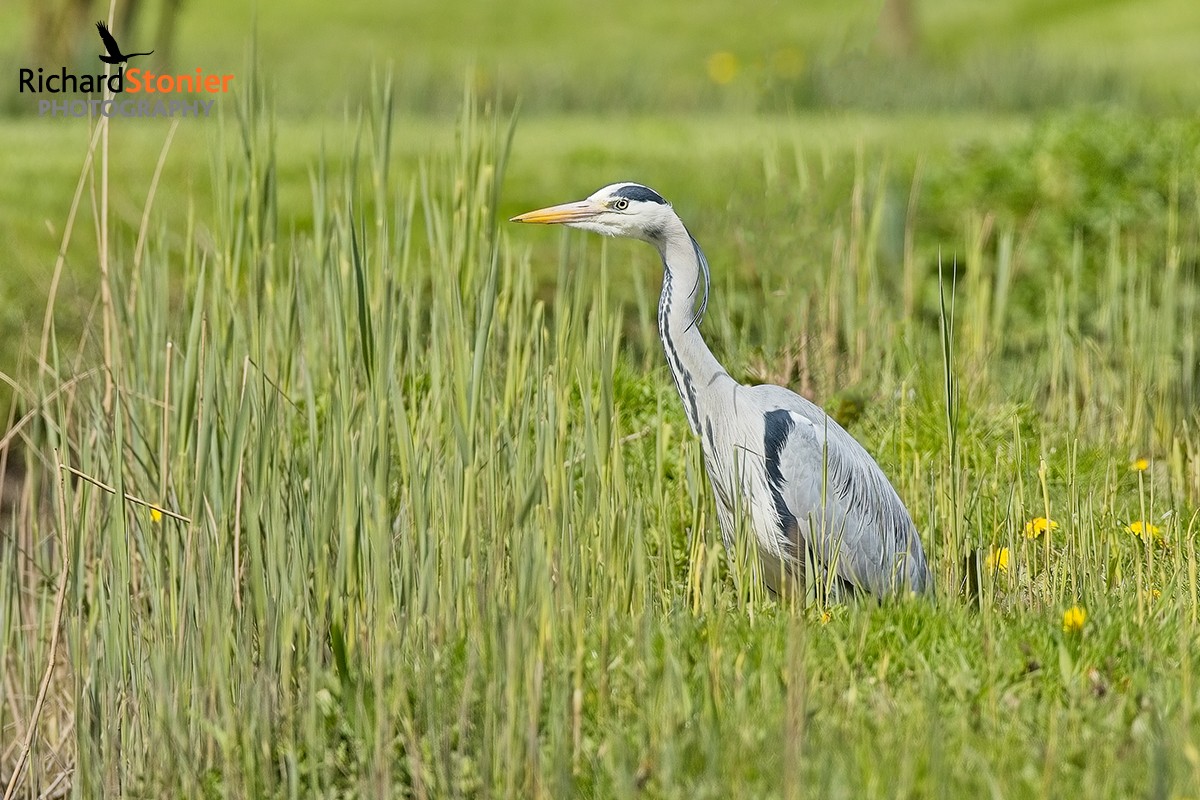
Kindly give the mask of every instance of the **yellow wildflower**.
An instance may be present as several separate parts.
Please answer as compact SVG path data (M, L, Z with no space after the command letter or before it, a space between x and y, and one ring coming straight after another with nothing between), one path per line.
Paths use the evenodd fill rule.
M161 511L156 508L150 507L150 517L153 523L157 523L161 522L163 516Z
M986 558L985 565L989 574L994 574L998 571L1003 572L1007 572L1009 567L1010 555L1010 550L1006 547L997 548L993 547Z
M739 65L737 57L733 53L726 51L719 51L710 56L707 61L707 69L708 75L713 82L719 85L727 85L733 82L739 72Z
M828 611L824 611L820 618L820 624L824 625L828 624L832 619L832 614Z
M1081 632L1086 621L1087 614L1085 609L1081 606L1075 605L1065 611L1063 615L1062 624L1063 631L1066 633L1077 633Z
M1052 532L1058 529L1059 525L1057 522L1044 517L1035 517L1025 524L1024 532L1025 537L1029 539L1036 539L1048 531Z
M1139 457L1130 463L1130 471L1143 472L1147 470L1149 466L1149 460L1144 457Z
M1132 523L1126 527L1127 531L1145 540L1155 537L1162 539L1159 527L1153 524L1139 520Z

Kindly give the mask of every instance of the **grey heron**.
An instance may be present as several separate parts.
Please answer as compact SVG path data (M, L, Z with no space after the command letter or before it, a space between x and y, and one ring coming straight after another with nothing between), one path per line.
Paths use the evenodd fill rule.
M709 266L701 248L672 208L657 192L641 184L625 182L606 186L583 200L536 210L511 218L514 222L558 224L611 236L639 239L657 247L664 268L657 323L667 360L692 433L700 439L704 464L716 498L717 513L726 549L733 547L738 513L745 514L760 556L767 585L777 594L790 584L804 589L806 571L830 588L844 584L877 596L933 591L933 580L918 534L907 509L877 463L855 439L817 405L783 387L772 385L745 386L732 378L708 348L699 327L709 296Z

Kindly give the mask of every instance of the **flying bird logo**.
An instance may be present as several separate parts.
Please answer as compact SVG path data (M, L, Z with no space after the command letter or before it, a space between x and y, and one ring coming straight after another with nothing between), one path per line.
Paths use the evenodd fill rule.
M173 74L157 73L131 65L133 58L155 54L155 50L124 53L104 20L94 23L105 51L97 56L103 64L118 66L117 70L92 70L85 74L74 74L65 65L58 68L36 67L20 68L18 72L18 92L44 96L37 99L39 115L57 117L128 117L209 116L217 95L227 94L235 77L232 73L212 74L197 66L193 71Z
M153 50L148 52L124 54L120 51L119 45L103 21L96 23L99 35L108 53L99 55L99 59L104 63L115 64L127 63L130 58L153 54Z

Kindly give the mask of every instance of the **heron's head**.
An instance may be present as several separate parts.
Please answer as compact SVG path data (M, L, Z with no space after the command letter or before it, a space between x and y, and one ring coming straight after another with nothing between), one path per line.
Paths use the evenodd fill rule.
M513 217L511 221L528 223L561 224L606 235L634 238L657 244L671 222L677 219L669 204L655 191L640 184L625 182L606 186L584 200L544 208Z

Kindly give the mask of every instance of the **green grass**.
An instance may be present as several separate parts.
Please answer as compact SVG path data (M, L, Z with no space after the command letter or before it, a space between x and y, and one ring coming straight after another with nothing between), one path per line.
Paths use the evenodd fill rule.
M1000 196L957 209L966 268L953 286L937 280L937 225L951 217L907 212L914 167L868 146L837 170L783 127L748 173L760 177L757 206L808 221L781 232L737 203L707 207L728 188L715 178L678 176L680 209L719 265L706 333L731 368L799 386L845 410L851 429L879 459L917 519L941 589L936 601L801 610L775 605L722 550L700 459L658 355L652 315L660 270L643 246L504 226L509 211L590 192L621 143L517 132L510 152L504 121L467 109L455 135L410 166L387 146L386 108L377 101L360 133L361 159L313 158L307 211L288 214L268 117L258 114L214 156L212 206L183 226L155 224L136 269L130 236L114 238L109 255L112 306L97 305L82 346L56 338L46 370L23 385L35 414L23 430L31 471L0 553L6 588L0 596L0 721L8 770L30 725L62 585L61 651L38 722L26 785L40 792L67 769L76 796L805 796L1183 796L1198 782L1191 645L1197 635L1196 512L1200 489L1194 312L1200 287L1182 255L1196 251L1194 172L1167 201L1168 226L1146 213L1104 230L1029 227L1029 210ZM1071 120L960 156L964 176L1036 169L1028 154L1056 142L1123 141L1130 119ZM520 153L549 139L578 142L578 188L521 160ZM964 558L1008 546L1008 570L983 573L978 601L963 590ZM1117 210L1142 184L1127 170L1097 177ZM947 392L938 315L939 285L953 323ZM1047 515L1061 524L1048 538L1025 540L1025 521ZM1159 526L1163 542L1138 540L1124 526L1142 518ZM1063 633L1063 611L1077 603L1088 611L1082 632ZM1070 226L1045 196L1035 206ZM1150 457L1146 473L1129 471L1135 455ZM144 501L181 516L156 519Z
M732 15L726 2L702 0L683 7L621 0L578 7L541 0L515 0L499 5L347 2L332 4L311 0L285 5L253 5L221 0L201 6L183 5L175 44L178 62L223 72L243 66L249 49L245 33L255 31L255 53L273 71L272 90L286 115L316 118L337 113L368 94L366 75L379 64L394 65L403 107L454 113L465 70L474 70L484 94L499 87L509 98L520 96L526 108L550 112L593 110L691 111L724 108L745 111L789 97L795 106L917 103L921 111L929 97L918 84L896 85L892 98L881 97L868 82L839 82L838 73L871 58L881 2L849 4L832 0L816 0L784 7L769 3L748 4ZM1190 0L1132 0L987 3L980 0L917 0L923 81L943 84L933 99L953 96L959 87L975 87L975 97L956 100L976 109L993 108L998 97L1039 99L1039 108L1057 108L1085 98L1096 75L1108 75L1140 96L1191 108L1198 96L1191 76L1200 64L1191 38L1195 10ZM0 9L0 25L18 33L0 49L0 66L7 68L28 59L29 7L12 3ZM716 52L732 52L741 67L730 86L714 86L707 73L707 60ZM156 14L144 13L134 41L147 41L157 23ZM897 65L884 62L868 71L874 81L889 84ZM87 30L80 33L80 59L91 65L94 36ZM96 4L96 14L105 15L108 4Z
M945 152L965 142L1005 141L1023 134L1029 125L1018 118L972 115L885 117L876 114L836 113L736 120L722 115L669 117L644 115L623 118L618 125L594 115L523 118L504 188L501 212L510 216L562 192L585 194L619 176L636 176L678 199L690 219L705 211L713 246L733 238L733 226L755 218L770 227L791 225L791 211L766 202L757 188L795 160L797 147L820 171L848 163L855 146L911 160L918 152ZM0 206L15 210L0 216L0 239L9 243L0 282L0 330L7 345L0 349L0 370L14 374L38 347L45 303L53 282L55 260L88 137L78 126L57 120L21 119L0 125L11 144L5 169L12 180L0 186ZM172 231L183 231L194 218L200 238L210 237L216 189L213 160L221 142L239 138L236 119L179 126L172 140L153 207L152 223ZM279 216L288 231L312 232L311 170L323 152L334 167L347 168L357 145L356 114L320 121L289 121L276 129L276 170ZM141 120L113 128L110 147L112 237L124 244L136 243L156 163L168 135L169 124ZM91 179L86 185L76 233L69 241L58 305L63 332L78 332L92 308L98 280L96 223ZM453 122L401 115L397 118L391 151L397 183L407 188L424 156L449 149ZM541 269L537 276L544 287L553 277L553 270ZM840 190L830 187L828 203L840 202ZM178 254L178 237L168 237L167 244ZM726 214L735 203L743 209L738 215Z
M22 787L34 797L68 783L75 797L928 797L1192 797L1200 781L1192 656L1198 628L1200 161L1189 3L921 3L924 51L908 63L883 63L870 47L875 9L809 2L791 13L702 2L688 15L643 2L572 8L522 0L498 10L392 4L185 7L179 60L221 70L260 59L270 91L225 102L221 120L179 126L148 214L147 197L167 125L113 125L107 152L87 171L42 365L36 364L53 267L89 134L84 125L17 115L0 120L0 339L26 479L5 481L0 562L0 783L31 741ZM940 586L937 601L790 609L763 597L742 552L723 552L702 463L666 371L653 319L662 266L645 245L504 224L506 217L629 177L670 196L715 266L705 336L735 377L788 384L826 405L877 458L916 518ZM717 51L733 52L740 70L731 86L714 85L705 63ZM775 54L800 49L801 73L773 76ZM391 60L396 81L386 99L368 73ZM1047 515L1060 524L1048 537L1026 539L1026 522ZM1063 631L1065 610L1087 609L1082 631ZM462 100L464 77L499 113ZM19 31L27 8L8 5L0 22ZM100 200L108 204L108 248L99 246ZM1145 541L1127 530L1140 520L1160 529ZM256 57L239 36L257 19ZM508 108L523 101L510 142ZM985 565L1007 547L1007 570Z
M757 186L777 169L762 146L780 138L804 143L810 157L843 172L858 146L906 163L919 156L940 164L946 149L982 139L1011 141L1041 117L1080 107L1123 107L1151 117L1189 114L1197 99L1191 76L1200 65L1189 36L1193 11L1189 0L1088 3L970 3L922 0L918 7L922 48L910 60L889 61L873 46L879 5L808 1L786 11L768 3L741 9L733 25L726 4L707 0L686 10L623 1L577 9L536 0L519 0L492 8L469 4L304 3L256 8L229 1L182 7L176 39L176 65L237 74L235 89L247 91L258 63L278 117L276 178L280 183L280 216L301 231L308 225L309 165L323 151L337 164L353 152L354 116L371 94L372 75L391 72L399 110L394 148L397 169L407 169L446 136L467 75L479 97L496 97L505 111L520 102L523 130L504 197L532 201L569 187L580 191L632 172L683 202L692 196L723 212L735 201L770 230L791 224L775 204L761 204ZM33 101L9 84L0 87L0 238L6 245L0 288L0 371L16 372L41 332L41 318L87 131L81 121L33 118ZM169 229L183 229L190 208L202 225L212 208L211 153L227 127L192 120L179 129L156 205ZM113 235L136 237L154 161L166 136L166 125L137 119L121 126L111 145ZM63 325L81 329L97 287L95 236L73 235L59 291ZM0 67L7 73L32 61L30 5L0 6L0 24L16 34L0 47ZM709 74L708 59L721 51L732 54L739 68L730 85L716 85ZM93 65L94 38L90 29L77 32L79 65ZM144 14L133 40L151 39L156 17ZM80 218L81 234L95 228L87 202ZM723 224L711 238L728 242L733 231ZM824 203L841 202L840 186L831 186Z

